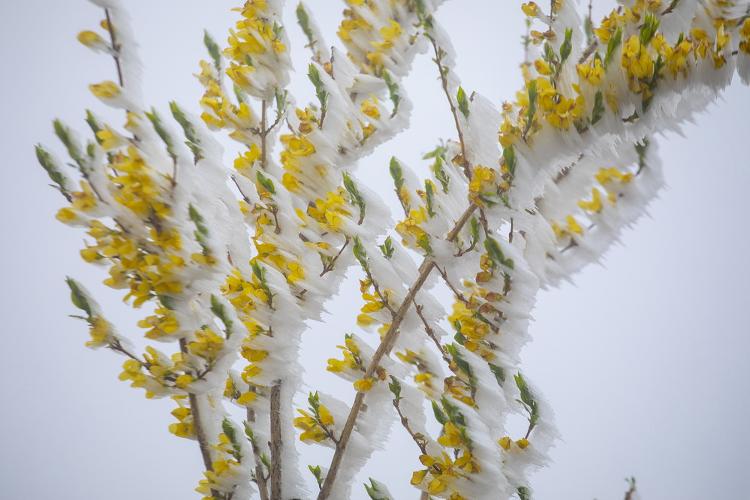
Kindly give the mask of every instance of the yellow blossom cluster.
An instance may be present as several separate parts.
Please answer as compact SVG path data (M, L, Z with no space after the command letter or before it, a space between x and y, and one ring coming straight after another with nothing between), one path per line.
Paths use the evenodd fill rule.
M422 355L408 349L402 352L400 351L396 352L397 358L406 364L416 367L417 371L413 378L418 387L428 398L432 399L436 398L438 393L433 382L436 377L435 373L430 369L428 364Z
M333 434L334 418L330 411L324 404L320 403L319 397L317 393L311 393L308 399L309 406L307 410L303 409L297 409L300 416L296 417L293 422L294 427L302 431L300 435L300 440L307 443L314 442L322 442L334 438Z
M725 66L731 41L728 29L737 27L737 19L715 18L712 33L697 26L683 33L671 44L659 30L659 17L668 7L660 0L637 0L628 6L621 6L611 12L593 30L599 45L576 64L578 81L571 82L572 95L565 93L557 79L570 53L570 46L563 42L558 53L547 43L561 35L549 30L531 37L531 43L546 44L542 56L533 63L537 76L527 75L524 89L518 92L514 104L505 103L499 139L504 148L522 140L528 142L535 133L542 128L542 119L555 129L566 131L575 126L579 133L602 118L604 101L611 112L618 113L621 101L629 99L624 95L619 95L610 75L611 66L618 65L626 77L629 91L641 99L644 108L648 106L661 80L669 77L675 79L688 77L692 69L706 59L711 59L715 70ZM540 7L532 1L521 6L529 18L541 18ZM742 24L739 28L740 37L750 38L750 26L745 26L746 20L739 20ZM593 89L593 99L585 92L584 87ZM615 58L618 50L621 56Z
M346 0L348 8L344 10L344 18L339 26L338 35L348 50L348 56L352 61L364 73L379 75L383 72L395 46L404 33L401 23L392 18L388 19L380 26L374 26L370 21L374 19L382 18L382 13L378 12L378 7L375 3L364 0Z
M195 430L192 412L186 401L187 396L182 395L172 396L172 398L179 406L170 412L178 421L169 425L169 431L176 436L181 438L194 439L195 437Z
M236 23L235 30L230 30L230 35L228 39L229 46L223 52L230 62L227 74L237 86L249 94L262 97L273 93L275 82L269 82L266 77L258 77L257 73L265 73L275 68L280 62L279 56L286 53L287 49L281 37L283 29L278 23L272 21L268 4L266 0L247 0L242 8L234 10L240 11L241 17Z
M607 203L611 206L615 205L622 194L622 190L635 178L636 173L614 167L600 168L593 177L599 187L591 187L591 197L582 199L577 202L578 206L588 217L601 213ZM570 243L570 238L576 236L583 236L584 228L576 217L572 214L565 217L564 223L553 222L551 226L556 237L560 243L566 245Z

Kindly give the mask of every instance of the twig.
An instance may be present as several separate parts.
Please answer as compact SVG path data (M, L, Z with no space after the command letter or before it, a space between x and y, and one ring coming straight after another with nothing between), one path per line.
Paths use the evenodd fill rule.
M437 337L434 331L424 316L423 311L423 305L414 302L417 314L421 320L425 329L425 331L430 338L433 341L440 352L442 357L447 364L451 364L451 359L447 355L444 348Z
M399 334L399 327L410 307L413 303L417 293L423 286L435 264L431 257L426 257L420 266L418 275L398 309L387 332L382 339L370 362L365 373L365 377L372 377L379 366L382 358L389 353ZM334 455L330 464L329 470L317 499L326 500L330 495L347 446L359 414L363 407L366 393L362 392L357 392L345 424L340 436L339 441L336 445ZM477 208L475 204L471 204L462 215L445 238L449 241L453 241Z
M112 24L109 9L105 8L105 15L109 34L113 51L112 55L115 62L118 78L119 85L124 88L124 83L120 60L119 55L119 45L117 44L115 32Z
M261 144L261 167L265 172L267 165L267 159L266 142L267 132L266 127L267 101L263 98L261 108L261 126L260 130Z
M462 161L462 165L466 178L471 180L471 167L468 160L463 133L458 116L458 111L449 90L448 86L447 73L448 69L442 63L443 52L432 35L426 34L432 45L435 55L435 61L439 71L442 87L449 104L458 136L461 149Z
M281 451L283 445L281 431L281 412L280 408L281 392L281 381L276 381L272 387L271 391L270 406L270 421L271 441L269 444L271 452L271 463L270 480L271 500L282 500L282 460Z
M203 461L206 471L213 471L212 461L210 451L210 447L202 423L198 399L194 393L188 392L190 408L193 419L193 425ZM180 351L184 354L188 353L186 340L182 337L179 341ZM219 500L223 496L217 491L211 490L212 495Z
M629 488L626 492L625 495L624 500L634 500L634 496L636 492L636 482L635 477L632 477L625 480L629 483Z
M468 301L462 293L458 290L454 286L449 279L446 271L438 266L436 266L437 269L441 276L442 276L443 280L453 293L457 299L466 304L468 304Z
M263 469L260 450L255 441L255 439L250 440L252 449L256 464L255 469L255 479L259 490L260 500L269 500L268 492L268 488L265 475ZM254 411L249 407L247 410L247 420L248 424L255 421Z
M342 254L348 245L350 241L349 236L346 236L344 243L338 252L328 264L324 266L323 270L319 276L323 276L327 273L333 270L336 262Z

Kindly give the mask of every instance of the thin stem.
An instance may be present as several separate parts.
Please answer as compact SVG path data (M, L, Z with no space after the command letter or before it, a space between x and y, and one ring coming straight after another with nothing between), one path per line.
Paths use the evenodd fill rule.
M254 438L250 440L256 466L255 467L255 481L258 486L260 498L260 500L269 500L266 476L264 473L260 450ZM248 426L251 423L255 422L255 416L254 412L251 408L247 408L247 413L246 421Z
M117 44L115 32L112 24L109 9L105 9L105 15L109 34L113 51L113 58L115 62L118 78L119 85L124 88L124 83L122 70L119 55L119 45Z
M329 263L325 266L323 270L320 274L321 277L335 268L335 263L343 253L350 241L349 235L348 237L347 235L344 243L338 252Z
M414 302L415 307L418 315L423 324L425 331L430 338L435 344L441 354L442 358L449 365L451 361L446 352L429 323L424 316L423 311L423 305Z
M413 303L418 292L424 284L435 265L431 257L426 257L420 265L418 275L398 309L387 332L382 339L369 364L365 373L365 377L372 377L379 366L382 358L389 353L400 332L399 328L409 309ZM330 465L329 470L317 499L324 500L330 496L347 446L359 414L362 409L366 393L359 391L356 395L338 442ZM473 203L464 212L446 237L447 241L453 241L477 208Z
M271 452L271 469L270 473L271 489L271 500L282 500L282 459L281 452L283 444L281 430L281 412L280 408L281 392L281 380L275 382L271 389L270 408L270 420L271 442L269 443Z
M261 167L265 172L267 165L267 159L266 142L267 132L266 128L267 112L267 101L263 98L261 108L261 131L260 135L261 137Z
M442 64L443 51L438 45L434 37L430 35L426 35L430 41L434 51L435 57L435 62L438 67L442 88L448 101L453 118L461 149L462 162L462 166L467 179L471 179L471 167L468 160L462 127L461 127L458 115L458 111L449 90L447 76L448 68Z
M447 275L447 272L439 267L436 266L443 280L453 293L457 299L466 304L468 304L468 301L462 293L452 284Z
M202 423L201 415L197 395L191 392L188 393L191 414L193 419L193 426L195 430L196 438L198 442L205 469L208 471L213 471L212 458L211 460L210 447ZM181 338L179 341L180 350L183 354L187 354L187 344L185 339ZM211 490L212 496L218 499L223 498L221 494L215 490Z

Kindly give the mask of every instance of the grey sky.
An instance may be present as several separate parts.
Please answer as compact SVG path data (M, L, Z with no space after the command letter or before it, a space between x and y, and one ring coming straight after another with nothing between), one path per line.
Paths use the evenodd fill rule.
M644 500L741 499L749 494L747 449L750 445L750 347L747 311L750 294L750 243L745 201L750 179L749 144L750 90L735 83L720 102L685 129L685 137L668 136L659 140L669 187L645 218L606 257L606 268L591 266L575 279L577 283L541 294L531 331L535 340L525 350L525 371L552 404L563 439L551 454L556 463L536 476L537 499L621 499L625 476L636 475ZM3 271L0 296L3 324L0 431L0 498L37 500L122 499L188 500L202 472L195 443L173 437L165 430L172 420L169 401L150 401L117 379L121 360L110 353L85 350L85 325L66 317L72 312L63 279L68 273L102 293L102 306L123 331L137 330L118 296L97 285L103 274L77 257L83 235L53 220L62 202L33 158L33 143L54 144L50 121L57 116L82 129L83 108L91 107L115 122L117 115L102 109L85 87L89 83L113 78L112 60L92 53L75 42L76 32L97 25L101 12L82 0L1 0L0 5L0 53L4 66L0 88L3 99L0 219ZM171 98L195 110L200 88L191 74L197 70L203 27L221 38L234 17L229 9L239 3L225 0L130 0L131 12L144 63L146 99L162 110ZM516 1L454 0L443 7L438 17L453 36L463 86L501 102L518 88L522 17ZM394 204L384 173L389 156L396 154L421 174L426 166L417 159L441 137L452 136L451 122L428 58L420 57L406 86L415 106L412 129L361 162L357 175ZM356 304L344 297L330 304L330 323L312 325L306 340L309 382L332 391L349 386L324 373L325 358L333 355L343 332L352 327ZM400 430L395 430L385 452L377 453L368 474L388 484L398 500L419 497L407 483L418 453ZM325 33L333 33L341 4L328 0L310 0ZM292 89L300 103L311 97L303 70L293 76ZM292 27L296 68L305 68L297 26ZM299 445L309 463L324 463L312 448ZM364 498L364 490L355 487L356 498Z

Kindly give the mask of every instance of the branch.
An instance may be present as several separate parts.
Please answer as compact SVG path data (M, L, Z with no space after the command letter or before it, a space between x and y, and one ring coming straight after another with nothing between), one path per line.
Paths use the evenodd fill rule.
M325 266L323 270L319 276L322 277L327 273L333 270L336 262L342 254L348 245L350 241L349 236L346 236L344 243L338 252L329 263Z
M382 358L389 353L399 334L399 327L410 307L414 302L417 293L421 289L435 265L431 257L426 257L420 265L418 275L395 314L388 330L382 339L369 364L365 373L365 377L372 377L379 366ZM358 391L336 447L329 469L317 500L326 500L330 495L347 446L359 414L362 409L366 393ZM477 208L475 204L471 204L462 215L445 238L449 241L453 241Z
M270 410L270 421L271 441L269 444L271 452L270 488L271 492L271 500L282 500L282 460L281 451L283 444L281 430L281 413L280 409L281 391L281 381L276 381L272 387L271 391Z
M426 34L432 45L435 55L434 61L438 67L443 90L447 98L454 121L455 126L460 144L462 159L462 165L466 178L471 180L471 168L467 156L463 133L458 116L458 111L452 98L449 90L447 76L448 69L442 63L443 52L432 35Z
M118 77L118 81L121 87L124 87L123 77L119 55L119 47L116 40L116 36L114 30L111 20L109 9L104 8L105 12L107 27L110 37L113 53L112 55L115 62Z
M208 471L213 471L212 458L211 460L210 447L202 423L198 399L196 394L189 392L188 394L191 413L196 436L199 446L205 469ZM182 338L179 341L180 351L184 354L188 354L186 339ZM219 492L212 490L212 496L218 499L222 498Z
M250 440L250 441L256 465L255 470L255 479L259 490L260 500L269 500L268 492L268 488L265 475L263 469L260 450L254 438ZM252 409L248 408L247 411L247 420L248 424L255 421L255 416Z

